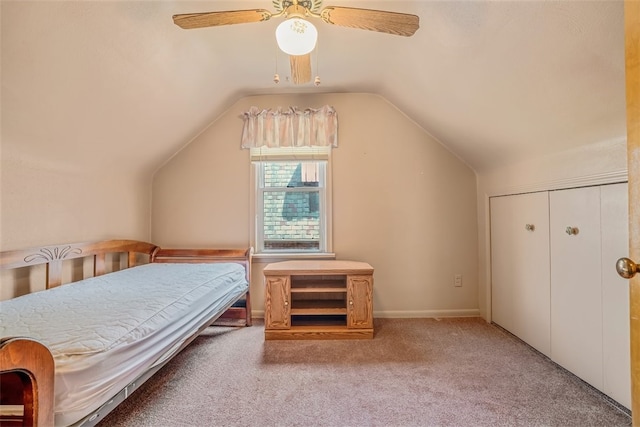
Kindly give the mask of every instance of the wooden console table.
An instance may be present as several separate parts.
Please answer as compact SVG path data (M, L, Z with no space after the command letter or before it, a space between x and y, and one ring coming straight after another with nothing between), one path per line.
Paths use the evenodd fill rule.
M265 339L373 339L373 268L368 263L339 260L300 260L274 263L268 264L264 269L266 293L265 300Z

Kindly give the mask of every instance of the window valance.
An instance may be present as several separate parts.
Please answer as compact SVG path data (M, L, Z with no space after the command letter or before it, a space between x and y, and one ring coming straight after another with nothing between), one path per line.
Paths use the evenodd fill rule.
M338 120L336 110L332 107L327 105L317 109L308 108L303 110L295 107L260 110L256 107L252 107L242 115L244 122L242 137L242 148L275 147L311 147L315 146L328 147L337 147Z

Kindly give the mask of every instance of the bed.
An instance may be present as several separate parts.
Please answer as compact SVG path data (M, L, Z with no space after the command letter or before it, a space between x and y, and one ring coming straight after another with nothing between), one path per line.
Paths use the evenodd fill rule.
M245 249L163 249L149 243L130 240L107 241L50 246L0 253L0 270L12 270L16 279L29 277L32 266L43 266L46 289L0 302L0 380L0 402L3 406L3 423L18 425L95 425L206 328L215 324L239 326L252 324L249 289L252 250ZM88 279L83 277L86 269L91 269Z

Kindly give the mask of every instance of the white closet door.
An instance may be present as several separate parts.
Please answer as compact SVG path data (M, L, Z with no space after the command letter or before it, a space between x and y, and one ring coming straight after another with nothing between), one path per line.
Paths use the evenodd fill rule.
M601 186L601 216L602 262L603 346L604 392L626 407L631 409L631 391L629 305L629 282L618 275L615 269L616 260L628 253L628 188L627 183Z
M492 286L492 321L501 326L546 355L550 356L550 273L549 250L549 204L547 192L525 194L491 198L491 240Z
M602 391L603 385L603 354L602 321L600 211L600 187L595 187L550 192L551 304L551 359Z

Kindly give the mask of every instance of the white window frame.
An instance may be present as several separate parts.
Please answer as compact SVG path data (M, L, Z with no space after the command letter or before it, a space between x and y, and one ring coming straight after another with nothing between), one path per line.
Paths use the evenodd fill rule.
M256 258L317 258L333 258L332 233L332 188L331 149L310 150L306 148L298 149L292 148L284 149L251 149L251 181L250 201L251 219L250 228L251 244L254 248ZM324 163L323 167L319 167L320 179L324 178L324 186L318 187L319 197L320 246L318 250L264 250L263 242L264 242L262 218L263 208L263 195L265 191L260 186L263 170L261 163L276 161L300 162L307 161L315 161ZM303 188L292 188L285 191L295 192L299 191L308 192Z

